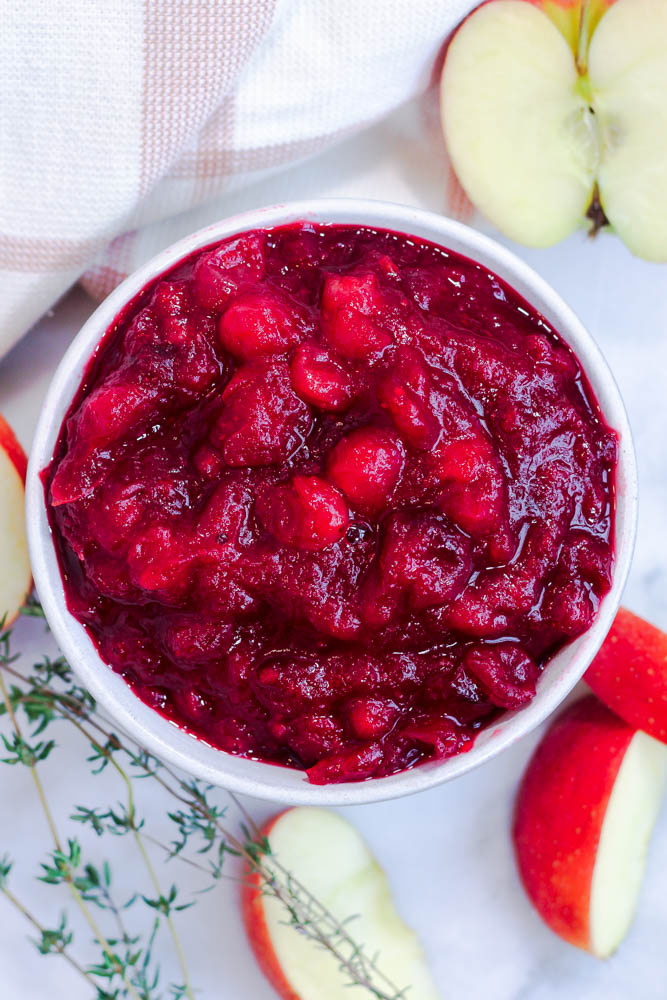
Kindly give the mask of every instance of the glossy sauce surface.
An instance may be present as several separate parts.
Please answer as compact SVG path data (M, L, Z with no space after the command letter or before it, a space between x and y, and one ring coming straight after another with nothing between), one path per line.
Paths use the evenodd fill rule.
M221 750L308 769L309 780L320 783L377 777L470 748L477 731L502 710L527 704L547 658L590 625L612 578L615 435L605 424L576 358L544 320L499 278L463 257L401 234L348 227L299 224L242 235L200 252L148 286L117 320L98 351L64 425L45 483L71 612L90 630L104 658L149 705Z

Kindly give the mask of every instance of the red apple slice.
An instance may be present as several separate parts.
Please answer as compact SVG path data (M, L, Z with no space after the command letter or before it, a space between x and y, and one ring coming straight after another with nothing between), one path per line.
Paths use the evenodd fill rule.
M377 965L399 990L408 986L410 1000L435 1000L438 996L416 936L403 922L395 909L386 877L359 833L339 815L324 809L299 807L287 810L270 820L262 832L268 838L273 856L340 921L356 916L347 926L355 940L363 943L367 957L377 956ZM259 964L269 981L285 1000L350 1000L350 987L335 958L296 932L290 924L283 905L261 891L258 875L250 874L242 890L242 913L248 937Z
M626 609L621 608L599 652L585 675L585 679L599 699L628 723L641 729L667 744L667 634Z
M26 455L7 422L0 415L0 568L0 622L4 617L5 625L11 624L16 618L31 588L32 583L27 544L24 507L25 480L27 464Z
M565 940L600 957L607 957L618 947L632 922L641 885L649 838L658 814L667 771L667 747L619 719L591 695L568 707L548 729L526 770L518 793L513 832L518 866L527 894L546 923Z

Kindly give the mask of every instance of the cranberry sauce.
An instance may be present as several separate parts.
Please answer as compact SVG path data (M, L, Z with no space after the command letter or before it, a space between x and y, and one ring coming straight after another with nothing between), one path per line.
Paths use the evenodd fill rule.
M65 422L45 483L71 613L88 628L103 657L148 705L216 747L232 753L307 769L311 782L326 783L385 775L470 748L476 732L501 711L528 703L547 658L590 625L612 578L615 435L606 425L575 356L545 321L496 275L458 255L393 232L300 224L242 235L198 253L148 286L109 329Z

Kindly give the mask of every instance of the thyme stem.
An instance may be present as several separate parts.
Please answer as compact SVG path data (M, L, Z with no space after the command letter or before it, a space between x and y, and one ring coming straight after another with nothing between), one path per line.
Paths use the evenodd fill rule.
M171 899L165 899L145 844L149 840L168 854L169 858L180 857L183 862L217 879L227 877L220 870L220 862L208 869L182 854L181 849L190 833L197 830L206 836L205 851L218 842L220 860L224 850L241 857L247 867L241 880L258 878L260 891L280 901L296 930L331 954L352 985L362 986L377 1000L398 1000L404 996L350 934L345 923L340 921L297 879L274 857L251 816L234 794L227 793L245 821L242 838L221 822L222 810L209 802L208 790L194 781L186 781L168 765L148 754L134 738L128 735L122 740L111 731L110 724L84 693L76 697L81 689L75 687L61 693L47 682L50 678L67 679L68 665L63 661L45 661L46 679L34 675L28 678L12 667L6 646L5 655L0 654L0 680L7 712L16 724L14 705L22 704L29 717L60 718L71 723L90 745L103 763L110 763L122 779L127 793L126 814L123 818L124 828L130 830L159 899L150 903L162 912L172 938L184 980L183 986L178 988L178 996L194 1000L182 948L171 917ZM116 758L119 753L126 754L131 764L153 780L186 810L169 817L184 822L183 844L169 847L142 830L137 820L132 777ZM134 1000L141 1000L95 923L75 885L69 880L70 887L95 936ZM27 691L14 688L10 697L2 679L5 670L23 684L30 685ZM42 788L40 797L47 819L51 816ZM152 996L152 987L142 986L142 998ZM50 818L56 844L55 826ZM117 908L109 906L118 917Z
M123 969L115 960L113 952L107 940L99 928L74 883L70 872L65 880L76 903L99 945L107 955L109 961L113 962L125 985L129 995L136 1000L141 1000ZM62 848L53 817L34 763L30 763L29 768L33 777L42 809L53 837L56 849L62 854ZM0 671L0 691L7 711L18 738L22 740L22 733L11 702L1 670Z
M167 913L165 917L176 952L177 957L183 977L186 996L193 1000L194 998L185 957L180 939L176 931L171 915ZM133 831L136 843L142 856L155 890L159 897L163 898L163 894L155 871L139 831L135 827Z
M76 902L84 918L88 924L92 932L94 937L108 958L113 964L117 972L122 978L129 995L136 1000L142 1000L127 976L125 971L115 958L114 953L107 939L98 926L92 914L86 905L79 891L73 883L70 877L67 881Z
M144 844L142 835L136 821L136 812L133 786L130 778L109 750L98 743L77 719L68 714L69 720L82 735L90 742L94 749L112 765L122 780L126 788L127 796L127 807L128 823L135 842L152 884L159 898L164 898L162 890L155 870ZM181 942L174 925L172 917L169 913L165 913L165 920L171 936L183 977L185 988L185 994L190 1000L194 1000L187 964ZM111 734L106 732L107 739L111 740Z
M44 934L46 929L18 898L7 887L2 887L1 891L5 897L16 910L20 912L27 921L42 935ZM73 968L91 985L96 989L96 985L92 977L76 959L70 954L65 945L58 943L54 947L55 952L67 961L69 965Z
M42 784L34 764L31 764L30 770L42 808L44 814L54 842L57 849L62 850L61 844L52 814L48 805ZM2 672L0 670L0 689L4 703L17 736L22 740L22 732L9 697Z

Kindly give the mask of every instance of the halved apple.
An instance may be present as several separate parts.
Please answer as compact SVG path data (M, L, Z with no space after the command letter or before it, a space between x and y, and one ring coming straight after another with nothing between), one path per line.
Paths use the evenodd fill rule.
M5 625L11 624L15 619L31 588L32 582L27 543L24 507L25 482L27 458L8 423L0 415L0 568L0 622L4 619Z
M376 954L378 967L396 989L380 979L377 983L389 993L408 987L410 1000L437 1000L437 994L416 935L403 923L394 906L386 876L356 829L339 815L325 809L298 807L282 812L269 821L262 832L268 839L272 854L265 859L269 868L276 860L317 898L338 921L351 921L345 925L355 940L363 944L366 956L373 958ZM269 981L285 1000L350 1000L349 979L331 954L301 935L291 926L284 906L269 894L263 893L258 875L250 872L242 889L242 913L248 937L259 964ZM348 946L342 943L342 951L350 953Z
M667 744L667 635L653 625L626 609L621 608L599 652L593 661L584 678L599 699L629 724L638 727L657 739Z
M513 834L519 870L528 896L549 927L567 941L600 957L607 957L616 950L632 923L641 884L650 835L659 811L667 770L667 747L618 718L591 695L569 706L553 723L538 746L523 777L517 798Z
M567 236L590 215L594 227L608 220L634 254L654 261L667 260L667 5L661 0L601 0L545 0L544 4L518 0L491 0L475 10L461 25L448 47L441 82L441 114L446 143L456 173L469 198L503 233L530 246L548 246Z

